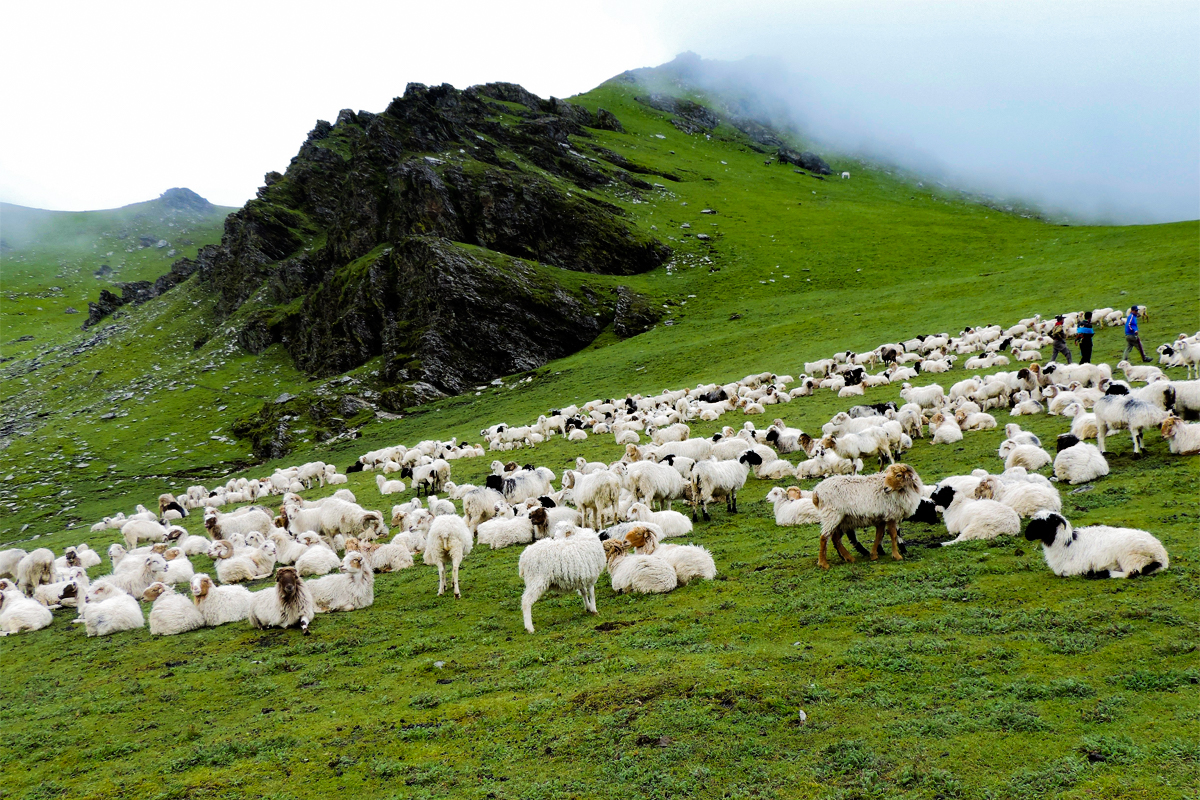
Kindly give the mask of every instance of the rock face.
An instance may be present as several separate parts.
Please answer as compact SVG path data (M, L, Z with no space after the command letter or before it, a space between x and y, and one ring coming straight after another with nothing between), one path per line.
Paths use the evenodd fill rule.
M831 175L832 171L828 164L819 156L810 152L797 152L781 146L778 152L778 161L782 164L792 164L819 175Z
M590 143L589 127L620 131L620 122L606 110L597 114L557 99L541 100L517 85L500 83L459 89L412 84L380 114L343 110L335 124L319 121L284 174L269 173L255 200L227 218L222 243L202 249L195 260L180 260L153 287L162 291L196 272L200 285L217 294L217 318L238 318L241 345L254 353L281 342L301 369L318 376L334 375L383 355L383 380L427 384L416 397L456 391L500 375L531 369L586 346L615 315L613 300L585 288L563 289L555 269L611 275L637 274L658 267L671 255L668 247L629 223L619 207L576 192L616 181L647 189L649 185L629 172L651 172L609 158Z

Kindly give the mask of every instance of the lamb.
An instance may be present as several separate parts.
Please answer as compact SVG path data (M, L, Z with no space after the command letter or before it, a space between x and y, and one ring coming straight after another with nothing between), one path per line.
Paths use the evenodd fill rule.
M695 464L692 480L692 513L693 523L697 518L697 507L702 507L705 522L711 519L706 507L716 499L726 499L727 511L737 514L736 499L737 491L744 486L751 466L761 464L762 458L753 452L746 452L736 461L702 461Z
M376 476L376 481L377 487L381 495L387 495L399 493L403 493L406 488L405 484L401 481L392 480L388 480L381 474Z
M204 627L205 621L203 615L191 600L179 594L167 583L158 581L147 587L143 594L142 599L153 603L149 615L149 626L151 635L174 635Z
M607 567L611 577L613 590L618 593L630 592L639 593L666 593L675 589L678 584L678 577L673 565L663 556L643 554L627 555L628 547L622 540L609 539L603 543Z
M981 479L974 492L975 498L995 500L1011 508L1022 518L1030 518L1043 508L1058 512L1062 507L1062 501L1057 489L1046 483L992 476L987 476Z
M899 561L902 557L898 545L898 523L913 514L922 499L922 484L919 476L910 465L898 463L889 466L882 473L866 476L834 476L823 481L813 490L813 502L821 518L822 529L818 564L823 569L830 568L826 556L827 542L832 539L837 550L845 561L854 561L840 540L843 534L861 527L876 526L876 537L871 559L878 558L878 550L886 528L892 539L892 558Z
M990 540L1002 535L1016 535L1020 533L1020 517L1012 508L992 499L973 499L964 492L957 492L949 486L944 486L934 492L930 500L945 509L943 517L948 533L956 535L955 539L941 543L945 546L973 540Z
M1026 525L1025 536L1028 541L1042 541L1045 561L1053 573L1061 577L1080 575L1091 578L1131 578L1167 569L1169 565L1169 557L1161 542L1145 530L1097 525L1076 529L1060 514L1043 510Z
M685 515L673 510L653 511L645 503L635 503L628 509L628 518L632 521L638 521L653 522L661 528L661 537L669 537L684 536L692 532L693 524Z
M711 554L706 548L696 545L684 545L662 544L655 551L655 555L665 559L675 570L678 586L688 585L692 580L699 579L711 580L716 577L717 571Z
M582 596L586 612L596 614L595 585L606 565L605 548L593 531L572 526L564 526L558 529L563 535L536 542L522 552L518 565L518 573L525 585L521 603L525 629L530 633L535 631L532 619L532 607L551 587L568 592L576 591Z
M374 600L374 570L369 558L363 553L356 551L348 551L341 564L340 574L327 576L308 582L306 586L310 592L318 612L350 611L371 606Z
M49 626L53 620L53 616L49 609L40 603L26 597L16 590L0 591L0 636L17 634L23 631L36 631Z
M448 560L452 567L453 587L455 599L461 599L458 575L461 560L472 551L473 536L462 518L451 515L435 517L428 534L423 559L425 564L438 566L439 584L438 597L445 593L446 586L445 567Z
M287 628L299 625L304 635L309 635L309 625L316 612L314 600L310 591L294 567L280 567L276 572L276 586L253 593L247 618L254 627L262 629L273 627Z
M1009 450L1004 457L1006 469L1010 469L1016 466L1020 466L1030 471L1035 471L1047 465L1052 463L1052 458L1044 449L1031 445L1016 445Z
M101 579L90 586L81 612L87 636L103 636L122 631L144 627L145 623L140 606L136 598L108 580Z
M1188 424L1172 414L1168 414L1161 424L1160 431L1164 440L1168 441L1170 453L1186 455L1192 455L1200 453L1200 424Z
M207 574L199 573L193 576L190 587L194 604L203 617L205 626L212 627L235 621L245 620L249 613L253 595L245 587L233 585L217 586Z
M38 548L23 556L18 563L15 570L15 578L18 590L27 597L32 595L35 588L41 585L53 582L55 557L53 551L47 548Z
M1097 430L1097 442L1101 453L1106 452L1105 440L1107 435L1115 430L1129 429L1136 456L1142 452L1144 431L1149 428L1161 426L1167 413L1161 408L1149 402L1129 396L1128 388L1118 383L1108 385L1104 396L1097 401L1093 410L1096 418Z
M791 487L786 490L780 486L770 489L765 500L773 504L776 526L795 526L803 524L820 524L820 516L812 502L812 492L805 493L797 487Z
M1059 449L1054 461L1054 473L1057 478L1073 485L1092 481L1109 473L1109 467L1103 455L1097 447L1083 442L1072 434L1059 435L1058 444Z
M488 544L492 550L499 549L515 544L527 544L534 541L534 528L532 520L529 516L514 514L514 509L507 504L501 503L496 515L492 518L480 524L477 529L478 541L479 545Z

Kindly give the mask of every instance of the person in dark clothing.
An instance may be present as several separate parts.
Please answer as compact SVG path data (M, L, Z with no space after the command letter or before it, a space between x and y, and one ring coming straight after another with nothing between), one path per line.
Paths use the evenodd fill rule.
M1072 354L1066 342L1066 335L1064 327L1064 316L1058 315L1055 320L1055 324L1049 334L1053 345L1053 353L1050 363L1054 363L1060 353L1065 355L1067 364L1072 364Z
M1092 343L1094 332L1092 324L1092 312L1089 311L1084 313L1084 319L1077 324L1075 339L1080 348L1080 364L1091 363Z
M1133 305L1125 320L1125 335L1127 344L1123 354L1122 360L1127 361L1131 350L1136 348L1141 355L1144 363L1152 360L1146 357L1140 337L1138 326L1138 318L1142 312L1138 305Z

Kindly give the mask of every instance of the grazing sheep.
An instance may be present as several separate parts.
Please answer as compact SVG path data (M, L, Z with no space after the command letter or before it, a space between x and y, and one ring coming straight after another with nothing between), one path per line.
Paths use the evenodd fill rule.
M773 504L776 524L780 526L795 526L803 524L819 524L821 520L816 507L812 504L812 492L803 492L797 487L791 487L787 489L776 487L769 491L765 500Z
M463 518L472 534L477 532L479 524L495 516L498 506L504 502L504 496L498 491L485 487L480 487L467 492L463 497Z
M18 590L27 597L32 596L34 589L40 585L52 583L54 579L54 565L55 557L53 551L47 548L38 548L22 557L16 567L15 574L15 579Z
M603 543L608 571L611 577L613 590L618 593L630 592L637 593L666 593L675 589L678 584L678 577L672 564L661 556L644 554L627 555L628 547L624 541L609 539Z
M253 593L247 618L254 627L262 629L273 627L287 628L299 625L304 635L309 635L309 625L316 612L312 594L294 567L280 567L276 572L276 586Z
M1025 537L1030 541L1042 541L1046 565L1057 575L1063 577L1081 575L1091 578L1131 578L1169 568L1169 557L1161 542L1145 530L1097 525L1074 529L1062 515L1047 510L1035 516L1026 526Z
M17 548L0 551L0 578L8 578L16 580L17 574L17 568L21 561L27 554L25 550Z
M835 476L822 481L813 491L813 502L821 518L822 529L818 564L824 569L830 568L826 556L827 542L832 539L837 550L844 560L852 562L853 558L841 542L842 535L849 531L871 526L876 527L876 537L871 557L876 560L885 528L892 538L892 559L900 560L898 524L915 512L922 498L920 477L913 468L906 464L893 464L881 473L865 476Z
M1057 478L1073 485L1092 481L1109 473L1109 467L1103 455L1097 447L1080 441L1076 436L1068 433L1058 436L1058 451L1054 460L1054 473Z
M438 566L439 584L438 596L444 594L446 587L445 566L448 561L452 567L453 589L455 598L460 599L461 595L458 576L460 563L464 557L470 553L473 545L473 537L465 522L461 518L451 515L435 517L426 539L426 547L423 556L424 564Z
M103 636L122 631L144 627L145 623L140 606L136 598L128 593L122 588L105 579L101 579L89 587L81 612L87 636Z
M1170 453L1189 455L1200 453L1200 424L1189 424L1170 413L1163 421L1160 429L1162 436L1169 444Z
M0 591L0 636L6 636L26 631L36 631L49 626L53 620L53 616L49 609L40 603L26 597L16 590Z
M159 581L148 586L142 595L142 599L153 603L149 615L149 626L151 635L173 635L201 628L205 623L204 617L192 601L185 596L179 594L167 583Z
M190 587L194 604L203 617L205 626L211 627L246 619L249 613L253 595L249 590L242 586L232 585L216 585L207 574L199 573L193 576Z
M659 526L662 532L661 536L665 538L670 537L685 536L693 531L693 523L683 514L672 510L660 511L653 511L645 503L635 503L629 507L627 516L632 521L641 521L652 522Z
M537 541L522 552L518 565L518 573L525 585L521 603L525 629L533 634L532 606L551 588L569 592L576 591L582 596L586 612L596 614L595 585L606 564L605 550L597 535L591 530L565 525L557 530L563 535Z
M348 551L341 564L340 574L326 576L306 583L318 612L350 611L371 606L374 600L374 570L367 555L357 551Z
M602 528L607 519L615 523L618 516L618 506L620 498L620 479L613 471L605 470L586 475L566 469L563 474L563 487L571 490L574 504L581 514L583 525L597 529Z
M694 545L661 544L655 551L655 555L662 557L675 569L678 586L683 586L696 579L712 580L716 577L717 571L711 554L705 547Z
M962 492L957 492L948 485L935 491L930 499L945 509L943 517L948 533L958 537L941 545L946 546L972 540L990 540L1002 535L1016 535L1020 533L1020 517L1011 507L991 499L975 499Z

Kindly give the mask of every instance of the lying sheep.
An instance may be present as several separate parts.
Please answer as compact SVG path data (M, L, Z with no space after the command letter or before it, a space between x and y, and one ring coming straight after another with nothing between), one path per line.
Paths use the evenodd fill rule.
M1170 413L1162 422L1160 431L1164 440L1168 441L1170 452L1178 454L1191 455L1200 453L1200 424L1189 424Z
M1109 467L1103 455L1097 447L1080 441L1078 437L1068 433L1058 436L1058 452L1054 460L1054 473L1057 478L1073 485L1092 481L1109 473Z
M306 586L310 592L317 611L323 613L339 611L350 611L371 606L374 600L374 570L367 556L357 551L348 551L341 564L340 574L327 576L308 582Z
M28 598L15 589L0 592L0 636L6 636L26 631L35 631L48 627L54 618L49 609L38 602Z
M628 555L629 546L620 540L610 539L602 543L613 590L618 593L630 592L637 593L666 593L675 589L678 584L678 577L672 564L661 556L644 554Z
M477 529L478 544L488 544L492 550L499 549L515 544L528 544L534 541L534 526L531 517L523 515L517 515L512 507L505 503L501 503L494 517L480 524Z
M1063 577L1081 575L1091 578L1131 578L1169 568L1169 557L1161 542L1150 533L1142 530L1098 525L1076 529L1060 514L1043 510L1026 525L1025 536L1029 541L1041 541L1047 566L1057 575Z
M533 634L532 607L551 587L568 592L575 591L582 596L586 612L596 614L595 585L606 564L605 550L598 537L593 531L568 525L558 529L562 535L536 542L522 552L518 566L518 573L525 585L521 601L524 624L527 631Z
M103 636L122 631L144 627L145 623L138 601L121 587L102 578L89 587L81 612L87 636Z
M28 597L32 595L36 587L53 582L54 578L54 565L55 557L53 552L47 548L38 548L22 557L15 568L15 577L17 588L21 593Z
M149 615L149 626L151 635L174 635L204 627L205 621L203 616L191 599L177 593L168 583L159 581L149 585L143 594L142 599L153 603Z
M988 498L976 499L962 492L956 492L948 486L936 490L930 498L933 502L945 509L943 517L948 533L957 537L941 544L945 546L973 540L990 540L1002 535L1016 535L1020 533L1020 516L1009 506Z
M662 532L662 537L670 537L685 536L692 532L693 525L686 515L672 510L660 511L653 511L645 503L635 503L630 506L627 516L629 520L652 522L659 526Z
M974 493L975 498L994 500L1012 508L1021 518L1030 518L1043 508L1058 512L1063 507L1059 493L1052 485L1038 481L1005 479L1004 476L988 476L981 479Z
M684 586L697 579L711 580L716 577L717 572L712 555L706 548L696 545L663 544L657 547L654 554L664 559L672 566L676 573L677 585Z
M766 501L773 504L776 526L795 526L803 524L820 524L820 516L812 502L812 492L804 492L798 487L791 487L787 489L776 487L770 490L766 497Z
M253 595L249 590L242 586L234 585L217 586L207 574L199 573L193 576L190 586L194 604L204 619L205 626L212 627L235 621L244 620L248 616Z
M262 629L273 627L287 628L299 625L304 635L309 635L309 625L316 612L312 594L294 567L280 567L276 572L276 586L253 593L247 618L254 627Z

